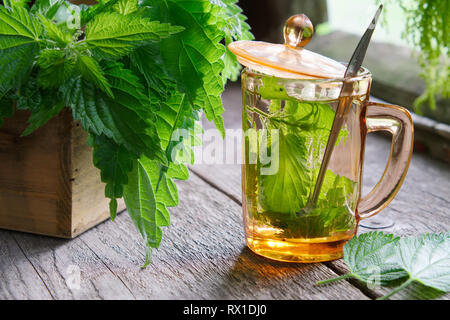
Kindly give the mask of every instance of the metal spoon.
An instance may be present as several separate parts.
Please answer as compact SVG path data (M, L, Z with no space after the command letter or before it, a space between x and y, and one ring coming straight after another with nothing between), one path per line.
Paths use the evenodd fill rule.
M384 5L380 5L371 23L358 44L351 58L345 73L342 87L339 98L339 102L325 151L320 169L313 193L310 199L308 207L311 208L315 207L322 187L323 182L329 163L336 142L346 116L351 106L352 102L351 94L353 90L353 83L348 81L349 78L356 76L361 67L374 30Z

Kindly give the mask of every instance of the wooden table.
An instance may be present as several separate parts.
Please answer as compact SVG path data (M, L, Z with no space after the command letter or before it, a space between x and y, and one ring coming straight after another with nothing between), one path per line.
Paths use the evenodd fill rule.
M120 214L114 222L108 220L73 240L65 240L0 230L0 299L374 299L390 291L385 289L370 289L357 281L347 280L320 287L316 286L317 281L340 275L347 271L342 261L312 264L290 264L275 262L255 255L245 247L241 211L241 173L239 165L193 165L189 181L178 183L180 195L180 206L171 210L172 226L164 229L164 237L160 249L154 251L152 264L146 270L141 270L144 258L144 246L128 215ZM395 226L385 230L400 235L414 235L419 233L446 231L450 229L450 167L420 154L414 154L410 169L404 185L397 197L381 215L395 220ZM364 187L366 193L377 181L383 172L389 149L390 141L374 135L368 139L365 164ZM226 109L225 122L227 128L240 128L240 88L234 84L226 90L223 97ZM435 292L426 290L421 285L415 285L403 292L395 295L391 299L409 299L435 297ZM82 281L77 289L77 278ZM369 231L360 227L360 232ZM439 298L449 299L448 295Z

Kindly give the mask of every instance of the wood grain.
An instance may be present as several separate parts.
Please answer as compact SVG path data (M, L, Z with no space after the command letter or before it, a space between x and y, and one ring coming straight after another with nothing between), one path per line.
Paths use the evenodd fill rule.
M70 169L71 165L70 148L71 131L70 124L70 113L63 111L46 125L27 137L20 137L27 124L28 112L18 110L13 117L6 120L0 131L0 190L0 227L16 230L66 237L71 237L70 226L71 219L70 215L71 201Z
M0 300L27 299L41 299L45 300L52 299L51 295L44 283L17 243L12 234L4 231L0 231Z
M104 195L104 186L101 181L99 170L92 165L92 150L86 143L87 135L78 123L73 122L70 109L64 109L59 115L52 119L44 126L27 137L21 137L22 132L26 128L29 115L28 111L17 111L13 117L6 120L0 131L0 184L0 228L29 232L66 238L72 238L109 217L108 201ZM125 208L123 201L119 201L119 211Z
M64 299L134 299L133 295L120 280L99 258L96 253L89 249L82 239L78 238L70 240L60 239L15 232L11 232L35 270L46 286L53 297L59 300ZM0 233L6 233L6 231L0 231Z
M126 285L138 299L368 299L359 290L345 282L339 283L335 290L327 290L314 285L320 279L336 275L324 265L297 265L283 264L258 257L249 251L244 243L241 207L217 190L211 187L193 174L188 182L178 182L180 197L180 206L171 210L172 226L164 229L164 236L160 249L154 251L152 264L144 271L139 268L143 262L144 246L127 214L121 214L114 222L108 221L79 236Z

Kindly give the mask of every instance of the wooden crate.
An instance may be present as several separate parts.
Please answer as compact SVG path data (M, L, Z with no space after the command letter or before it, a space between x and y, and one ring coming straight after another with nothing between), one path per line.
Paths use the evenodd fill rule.
M101 181L99 170L94 167L92 161L92 149L86 144L87 134L78 123L73 121L70 110L64 109L61 113L31 135L26 137L19 136L26 127L29 115L28 111L17 111L13 117L5 120L3 126L0 130L0 228L53 236L65 238L73 238L109 217L109 200L104 197L104 185ZM119 210L123 210L125 206L123 202L119 202Z

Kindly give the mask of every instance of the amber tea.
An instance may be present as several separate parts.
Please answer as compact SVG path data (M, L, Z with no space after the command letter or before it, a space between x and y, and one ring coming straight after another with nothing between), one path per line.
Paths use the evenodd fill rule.
M361 162L350 155L361 155L361 135L352 133L361 131L360 119L364 117L366 94L352 96L352 104L345 124L339 134L331 164L326 173L323 186L316 205L312 209L307 206L313 191L339 99L331 100L327 94L332 88L325 89L323 97L312 101L303 100L305 93L288 95L285 87L277 78L246 71L243 76L243 106L244 149L243 192L244 196L247 242L250 248L256 252L279 260L294 261L321 261L341 257L343 244L354 235L356 228L355 212L360 189ZM300 92L300 84L296 89Z

